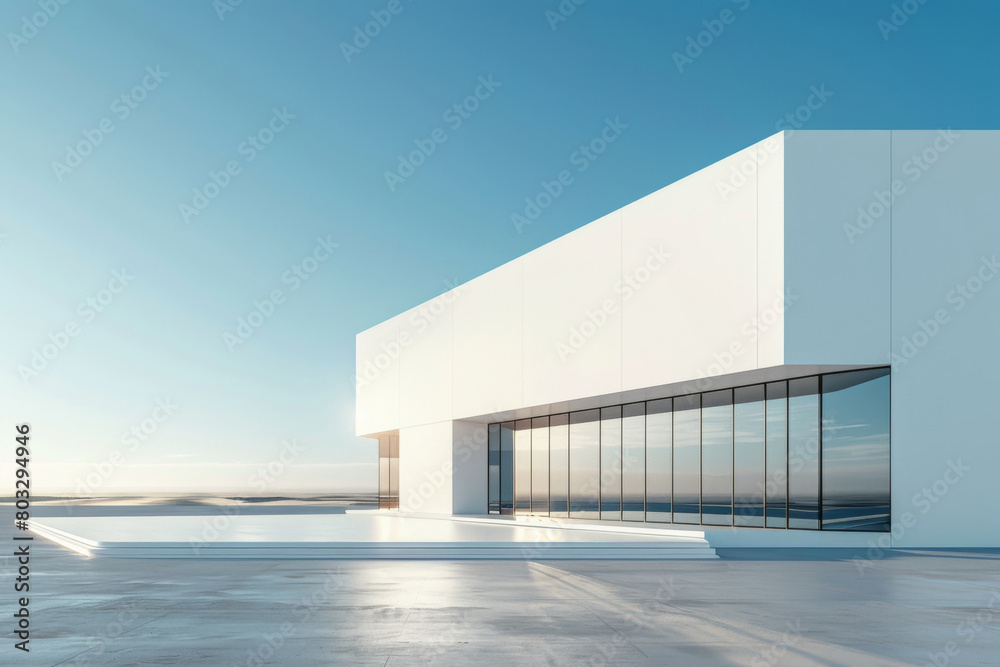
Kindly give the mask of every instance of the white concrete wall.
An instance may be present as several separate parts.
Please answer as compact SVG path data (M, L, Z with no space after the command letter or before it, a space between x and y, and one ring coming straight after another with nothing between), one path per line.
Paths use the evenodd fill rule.
M749 148L623 208L622 217L622 276L631 276L639 288L625 294L621 348L623 387L631 389L757 368L756 344L741 333L743 324L752 320L756 313L757 185L755 150ZM652 271L646 283L639 282L651 260L659 253L670 253L665 267Z
M403 428L399 432L400 510L412 512L450 514L486 514L488 510L487 467L488 457L487 427L484 423L456 420Z
M356 434L365 435L396 429L399 425L399 360L401 353L399 318L394 318L356 335Z
M439 422L452 419L452 361L453 343L452 328L454 302L460 297L453 290L447 294L420 305L403 314L400 323L400 336L407 344L403 346L399 362L399 425L410 426Z
M488 510L488 438L487 425L480 422L454 421L452 433L452 513L457 514L486 514Z
M534 405L621 390L621 300L614 287L621 279L621 213L615 212L577 230L524 256L522 260L524 276L523 305L523 405Z
M784 364L885 364L889 343L889 225L872 225L862 237L850 235L850 226L858 221L858 207L869 207L876 193L889 190L889 131L799 131L786 134L784 145L784 281L790 300L784 320Z
M892 475L893 519L901 535L893 541L895 546L1000 546L1000 516L995 501L1000 459L997 412L1000 353L996 350L1000 327L1000 276L994 262L1000 258L1000 194L997 159L1000 154L1000 131L959 131L956 138L933 131L892 132L892 176L901 192L892 208ZM886 228L886 219L875 223Z
M522 263L517 259L456 288L453 310L453 415L481 415L523 404L522 290Z
M449 514L453 511L453 428L451 420L399 429L399 464L400 510L404 511Z
M757 144L754 151L758 166L757 209L757 319L741 327L741 334L757 343L757 366L764 369L784 364L784 336L783 315L789 305L785 290L784 252L785 178L784 152L785 148L785 133L779 133Z

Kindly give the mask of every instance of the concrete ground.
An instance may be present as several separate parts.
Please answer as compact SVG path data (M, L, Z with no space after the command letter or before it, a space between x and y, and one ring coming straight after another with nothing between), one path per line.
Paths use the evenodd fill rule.
M0 664L55 665L480 665L1000 665L1000 552L890 552L865 563L851 562L865 553L822 550L720 550L721 560L650 562L618 561L477 561L228 561L89 559L36 539L31 547L31 654L14 650L12 638L0 651ZM3 609L13 609L12 560L0 558Z

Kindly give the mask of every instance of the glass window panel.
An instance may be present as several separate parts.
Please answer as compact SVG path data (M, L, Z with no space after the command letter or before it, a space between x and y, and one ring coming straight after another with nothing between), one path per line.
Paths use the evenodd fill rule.
M647 402L645 423L646 433L646 491L647 495L646 520L656 522L672 522L672 398Z
M531 509L531 419L525 419L515 422L514 439L514 452L515 474L514 480L515 490L515 513L530 513Z
M645 403L636 403L623 406L622 423L622 519L632 521L644 521L645 514Z
M765 500L766 526L770 528L787 528L787 520L787 385L784 381L766 384L766 465Z
M673 399L673 500L674 522L680 523L699 524L701 519L700 507L701 479L701 434L700 395L680 396Z
M489 424L488 430L488 512L492 514L497 514L500 510L500 424Z
M620 405L601 409L601 520L621 520L621 487L622 483L621 474L622 470L621 451L621 417L622 411Z
M564 414L550 416L549 432L550 452L550 516L568 517L569 465L569 414Z
M389 435L389 489L390 507L398 509L399 505L399 437L396 433Z
M501 460L500 475L501 501L501 514L513 514L514 506L514 422L503 422L501 426Z
M380 509L390 508L389 496L390 462L389 453L390 449L388 435L378 436L379 458L379 495L378 500Z
M570 413L570 515L574 518L599 518L600 460L600 411L595 409Z
M823 529L866 531L888 531L890 527L890 445L889 368L825 375L822 380L822 486L823 504L822 519Z
M789 528L819 529L820 525L819 504L820 465L819 446L819 386L818 377L796 379L788 381L788 467L788 506Z
M531 510L532 514L548 515L549 511L549 417L541 417L532 419L531 443L532 455L531 478Z
M734 389L734 525L760 527L764 526L765 459L765 393L764 384Z
M732 390L730 389L702 394L702 523L710 525L733 525L733 407Z

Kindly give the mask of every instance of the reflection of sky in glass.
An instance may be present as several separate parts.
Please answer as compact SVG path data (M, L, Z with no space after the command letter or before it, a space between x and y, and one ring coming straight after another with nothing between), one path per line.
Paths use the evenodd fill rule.
M518 507L535 513L551 511L565 513L568 486L570 515L578 517L667 522L816 529L822 517L823 529L887 530L889 513L889 369L873 369L816 376L745 387L504 423L497 429L491 426L491 486L497 485L495 458L500 454L500 484L503 488L508 451L517 450L515 467Z
M622 462L623 518L630 520L643 520L645 485L645 405L641 404L624 405L622 424Z
M670 521L672 508L672 399L647 402L646 431L646 483L647 519L655 521Z
M819 485L820 481L819 438L819 412L818 377L789 380L788 421L788 460L789 464L788 483L789 528L819 528Z
M518 512L530 512L531 490L531 421L526 419L515 423L514 441L515 459L516 470L514 479L516 508Z
M674 486L674 511L675 521L700 523L700 448L701 432L700 395L679 397L674 400L673 444L674 466L673 482Z
M544 417L532 419L531 444L532 449L531 486L531 507L532 513L549 513L549 417Z
M736 402L734 409L734 494L735 517L734 522L737 525L763 525L763 493L765 478L764 432L765 428L764 392L763 385L739 389L735 393Z
M602 518L606 519L617 518L621 508L621 407L616 407L601 409L601 500Z
M569 438L568 415L553 415L550 420L550 511L555 515L565 516L568 509L567 503L569 478L568 461L569 452L568 448Z
M732 482L732 454L733 440L732 429L733 411L731 390L704 395L702 413L702 504L703 522L709 523L731 524Z
M598 508L600 475L600 431L599 410L589 410L570 414L570 512L596 512Z
M840 499L867 500L871 502L888 503L889 465L889 378L887 369L872 370L824 377L823 414L823 454L824 498L829 500Z

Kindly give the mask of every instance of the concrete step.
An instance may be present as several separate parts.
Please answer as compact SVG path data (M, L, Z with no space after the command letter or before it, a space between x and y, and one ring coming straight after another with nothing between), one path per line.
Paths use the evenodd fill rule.
M202 531L206 517L91 517L34 519L29 522L30 531L77 553L90 557L198 559L375 559L618 560L717 559L716 551L703 539L656 536L620 535L618 539L606 531L563 530L550 525L500 524L434 521L412 517L386 517L383 513L371 512L366 516L259 516L227 517L227 527L209 535Z

